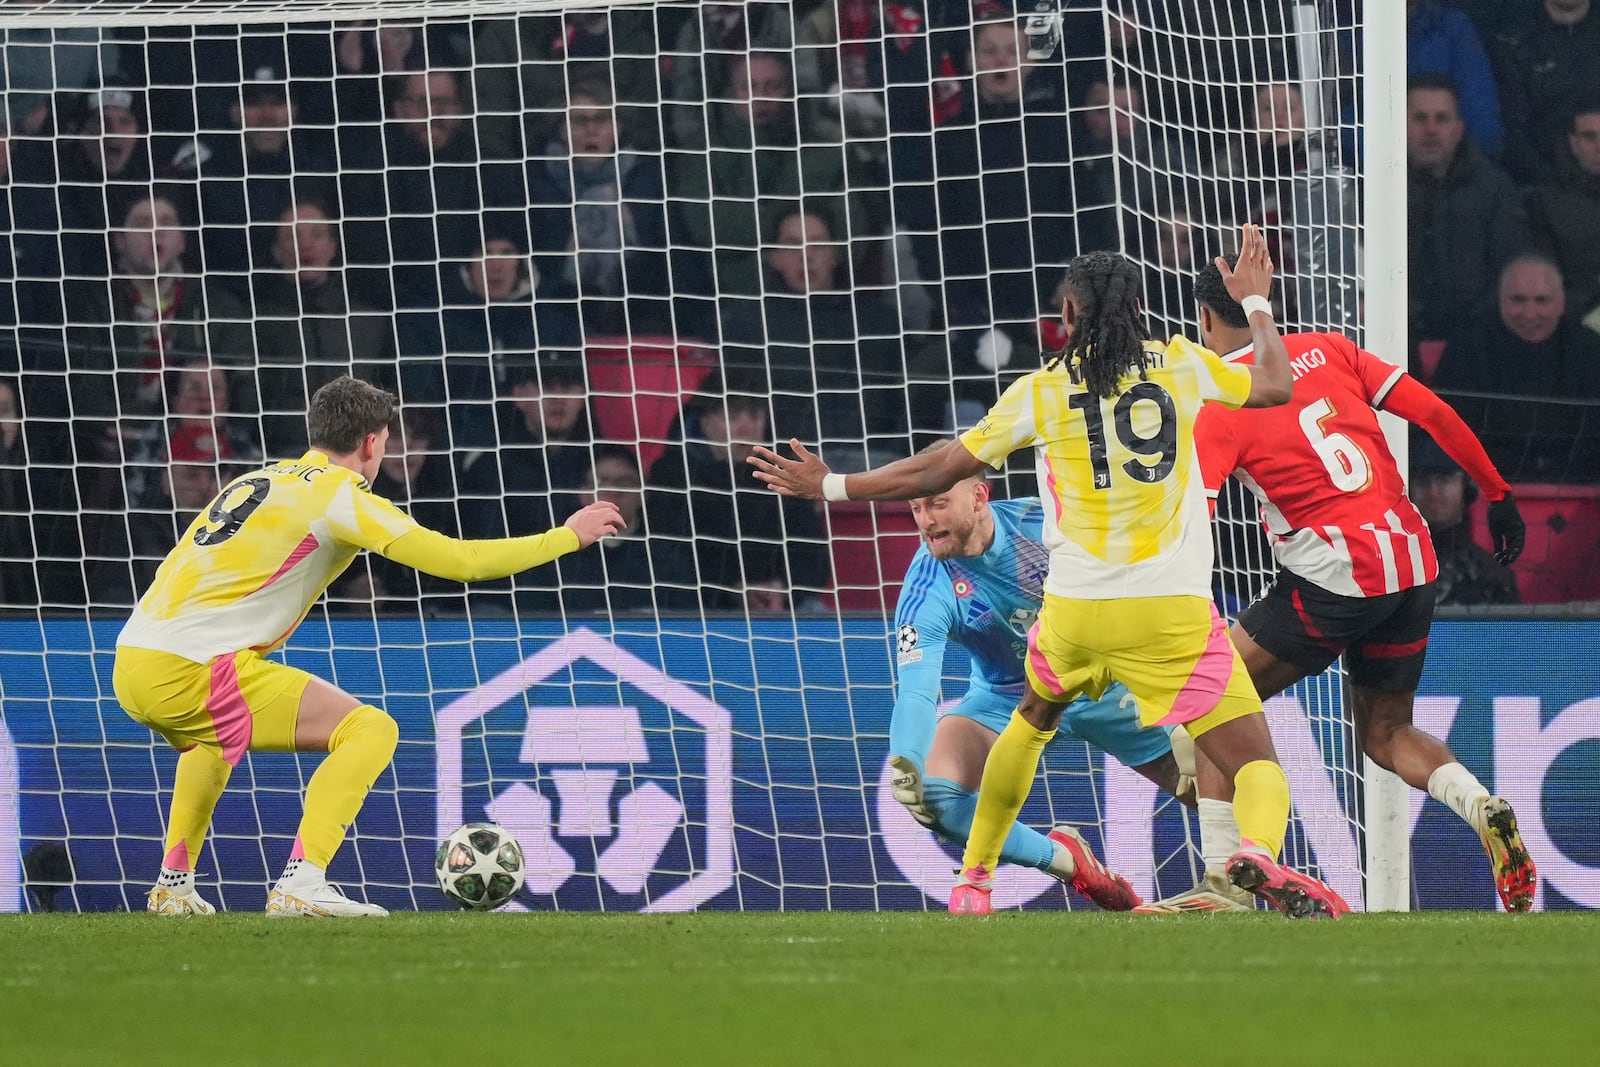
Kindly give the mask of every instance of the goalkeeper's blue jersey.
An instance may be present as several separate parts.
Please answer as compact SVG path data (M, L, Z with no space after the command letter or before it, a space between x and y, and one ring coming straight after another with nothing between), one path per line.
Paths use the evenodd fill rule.
M924 707L931 713L937 701L946 646L953 642L970 652L972 686L1021 694L1026 683L1024 666L1028 634L1041 608L1050 552L1042 542L1043 508L1038 498L995 501L990 505L996 534L989 550L981 556L938 560L922 545L909 566L896 611L896 645L898 688L895 716Z

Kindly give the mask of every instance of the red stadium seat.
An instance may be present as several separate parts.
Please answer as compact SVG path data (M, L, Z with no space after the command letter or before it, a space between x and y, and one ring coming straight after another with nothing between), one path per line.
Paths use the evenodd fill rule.
M588 381L594 404L598 435L608 440L637 444L641 468L646 473L665 449L669 429L679 413L683 400L695 393L717 363L714 351L702 345L663 337L605 337L591 339L586 351Z
M1417 366L1412 369L1419 380L1425 383L1431 382L1444 352L1446 345L1444 341L1420 341L1417 346Z
M892 613L906 569L921 542L907 503L842 502L828 505L823 512L829 527L836 589L835 603L839 610L856 610Z
M1531 483L1514 485L1513 489L1520 511L1527 524L1527 543L1522 557L1513 565L1523 603L1534 604L1600 600L1600 487ZM1490 548L1486 518L1486 502L1480 497L1473 506L1474 533L1481 544Z

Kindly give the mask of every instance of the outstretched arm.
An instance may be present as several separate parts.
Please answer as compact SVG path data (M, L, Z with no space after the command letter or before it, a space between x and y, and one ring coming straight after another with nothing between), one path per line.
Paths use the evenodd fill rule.
M552 561L579 548L578 537L566 527L560 527L542 534L501 539L461 540L419 526L379 551L384 557L438 578L465 583L506 577Z
M1476 483L1489 501L1499 500L1510 490L1510 486L1497 470L1476 435L1453 409L1429 388L1409 375L1402 375L1379 404L1381 408L1427 431L1453 461L1463 468Z
M755 470L754 475L782 495L813 499L848 500L908 500L943 493L963 480L986 470L986 465L957 440L939 449L914 455L872 470L844 476L834 475L821 459L807 450L796 438L789 442L797 458L788 459L767 448L758 447L748 461Z
M1526 528L1508 484L1495 467L1475 434L1452 408L1427 387L1408 375L1402 375L1381 401L1382 408L1426 430L1447 454L1472 477L1489 501L1487 519L1495 556L1503 564L1508 565L1519 558L1525 546Z
M564 526L541 534L518 537L475 540L460 540L420 526L388 503L370 495L354 504L358 510L353 523L329 516L330 525L341 540L371 550L391 560L444 580L467 582L503 578L546 563L593 543L601 536L619 531L624 523L615 505L605 502L588 505L572 515Z

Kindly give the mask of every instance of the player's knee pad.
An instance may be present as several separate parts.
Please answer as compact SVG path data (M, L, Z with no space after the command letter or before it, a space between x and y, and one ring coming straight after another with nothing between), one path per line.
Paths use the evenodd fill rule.
M908 759L902 756L891 756L889 760L892 773L890 784L892 794L897 802L901 803L921 825L932 827L936 824L936 815L928 805L924 790L923 778L919 769Z
M397 722L386 712L372 705L361 705L347 714L328 740L330 752L353 739L359 738L366 744L382 749L391 757L397 746L399 734Z

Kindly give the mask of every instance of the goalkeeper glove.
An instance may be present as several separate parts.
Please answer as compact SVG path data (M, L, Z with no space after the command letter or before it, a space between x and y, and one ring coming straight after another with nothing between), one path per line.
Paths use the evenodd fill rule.
M921 774L912 762L901 756L891 756L889 761L892 769L891 790L895 799L908 809L914 818L925 827L934 828L938 819L926 802Z
M1526 526L1511 493L1507 492L1501 500L1489 502L1487 510L1487 520L1495 557L1502 565L1511 565L1521 554L1525 546Z

